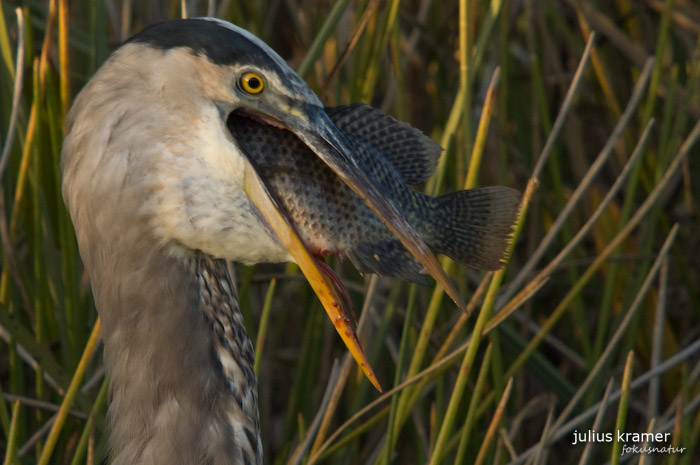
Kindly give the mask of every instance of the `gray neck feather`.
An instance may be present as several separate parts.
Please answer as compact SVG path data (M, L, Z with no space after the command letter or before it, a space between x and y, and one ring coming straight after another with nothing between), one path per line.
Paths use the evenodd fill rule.
M109 280L108 275L92 276L97 306L102 309L105 362L110 373L112 399L109 410L114 465L139 464L220 465L262 465L262 449L260 441L256 381L253 370L254 350L245 330L231 279L223 261L200 255L184 260L162 253L145 257L128 283L111 283L112 288L100 286L102 280ZM119 303L111 308L100 304L104 299Z

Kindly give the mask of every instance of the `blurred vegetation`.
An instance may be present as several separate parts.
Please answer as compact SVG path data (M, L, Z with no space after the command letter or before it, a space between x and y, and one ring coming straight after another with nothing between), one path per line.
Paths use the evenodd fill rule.
M460 314L440 290L358 275L349 264L331 261L345 278L362 321L361 338L386 393L380 396L358 372L308 286L293 266L269 265L236 269L249 335L258 342L260 404L266 463L345 464L621 463L700 464L700 223L697 209L700 202L700 6L693 0L462 0L458 2L374 0L237 2L186 2L189 16L213 15L245 27L262 38L297 68L328 105L364 100L425 131L446 148L437 173L424 188L433 193L499 183L527 191L511 260L503 271L486 274L442 261L474 311L471 317ZM0 450L5 463L108 463L104 415L108 398L100 351L93 346L96 315L60 190L59 158L63 117L79 89L120 43L146 25L182 14L180 1L0 1L0 123L3 153L0 165L0 337ZM651 445L685 447L684 453L620 456L622 445L611 441L572 445L574 432L670 432L671 442Z

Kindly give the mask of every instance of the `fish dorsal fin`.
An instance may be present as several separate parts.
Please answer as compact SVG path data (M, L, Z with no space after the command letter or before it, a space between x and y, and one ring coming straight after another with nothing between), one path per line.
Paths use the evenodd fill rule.
M442 149L438 144L417 129L404 122L399 121L366 104L356 103L350 105L324 108L327 114L338 128L351 139L358 139L380 151L385 157L396 169L407 184L419 184L427 181L436 168Z

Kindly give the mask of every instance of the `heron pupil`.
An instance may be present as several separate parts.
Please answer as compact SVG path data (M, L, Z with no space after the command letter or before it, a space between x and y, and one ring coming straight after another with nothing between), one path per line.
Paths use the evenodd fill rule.
M248 84L251 89L257 89L259 88L261 84L259 79L255 77L251 77L248 81Z

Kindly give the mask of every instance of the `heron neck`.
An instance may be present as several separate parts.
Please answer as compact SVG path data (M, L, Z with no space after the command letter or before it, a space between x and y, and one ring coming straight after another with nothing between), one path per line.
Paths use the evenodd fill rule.
M217 260L205 255L199 255L191 261L198 282L200 306L213 332L212 342L215 354L215 365L224 381L235 404L231 425L236 436L244 436L250 452L262 463L262 447L260 439L257 397L257 381L254 370L254 348L246 332L244 320L240 311L234 285L224 260Z
M109 411L114 465L135 464L262 464L257 403L257 389L253 369L254 357L253 347L246 334L232 282L223 261L200 255L185 260L163 253L143 257L140 268L132 271L130 281L113 287L118 295L106 295L100 281L110 277L92 276L97 306L101 311L106 365L111 377L110 387L112 398ZM110 298L112 306L101 305Z

